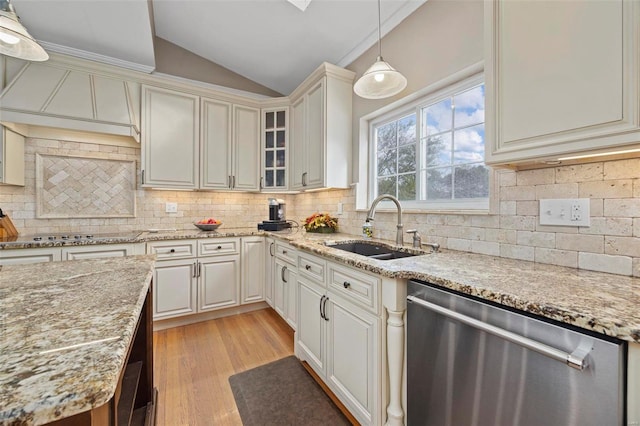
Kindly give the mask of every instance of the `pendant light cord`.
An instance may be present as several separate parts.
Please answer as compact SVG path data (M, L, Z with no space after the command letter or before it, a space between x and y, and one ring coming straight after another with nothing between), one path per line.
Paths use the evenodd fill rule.
M379 52L377 57L382 58L381 53L381 0L378 0L378 46Z

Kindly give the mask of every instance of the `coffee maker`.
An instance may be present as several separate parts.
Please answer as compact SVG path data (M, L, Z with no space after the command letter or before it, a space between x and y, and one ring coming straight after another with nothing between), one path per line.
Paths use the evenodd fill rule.
M258 230L274 231L278 231L292 227L290 223L286 221L286 208L284 200L273 198L269 198L269 220L264 221L258 224Z

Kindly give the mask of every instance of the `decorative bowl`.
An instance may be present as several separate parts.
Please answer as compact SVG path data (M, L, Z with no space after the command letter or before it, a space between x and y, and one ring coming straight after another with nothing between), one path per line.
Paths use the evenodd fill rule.
M206 224L194 223L194 227L195 226L201 230L206 231L213 231L215 230L222 225L222 223L212 224Z

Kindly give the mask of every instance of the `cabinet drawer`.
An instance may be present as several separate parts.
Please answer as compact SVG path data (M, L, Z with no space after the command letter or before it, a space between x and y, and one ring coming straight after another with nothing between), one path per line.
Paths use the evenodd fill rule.
M158 260L167 259L178 259L196 257L196 244L195 240L189 240L177 241L173 241L148 243L147 248L147 253L152 254L156 254Z
M380 286L381 281L380 278L375 277L341 266L333 264L329 264L329 289L351 301L377 313L378 311Z
M321 283L324 288L325 284L325 278L326 262L319 258L300 253L298 256L298 268L301 274L305 275Z
M234 254L239 254L239 239L219 239L215 238L213 239L204 239L198 241L198 255L201 256L221 255Z
M276 257L287 261L297 266L297 251L288 244L282 242L276 241Z
M130 244L111 244L111 245L83 246L62 248L62 260L72 260L89 259L111 257L122 257L134 254L134 246Z
M8 265L47 262L61 261L61 250L58 248L34 248L32 249L10 249L0 250L0 265Z

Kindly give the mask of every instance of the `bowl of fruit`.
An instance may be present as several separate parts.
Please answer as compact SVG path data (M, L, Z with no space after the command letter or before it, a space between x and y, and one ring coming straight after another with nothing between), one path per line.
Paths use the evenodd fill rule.
M221 221L213 218L207 218L209 219L204 219L199 221L193 224L196 226L196 227L204 231L211 231L216 230L219 226L223 225Z

